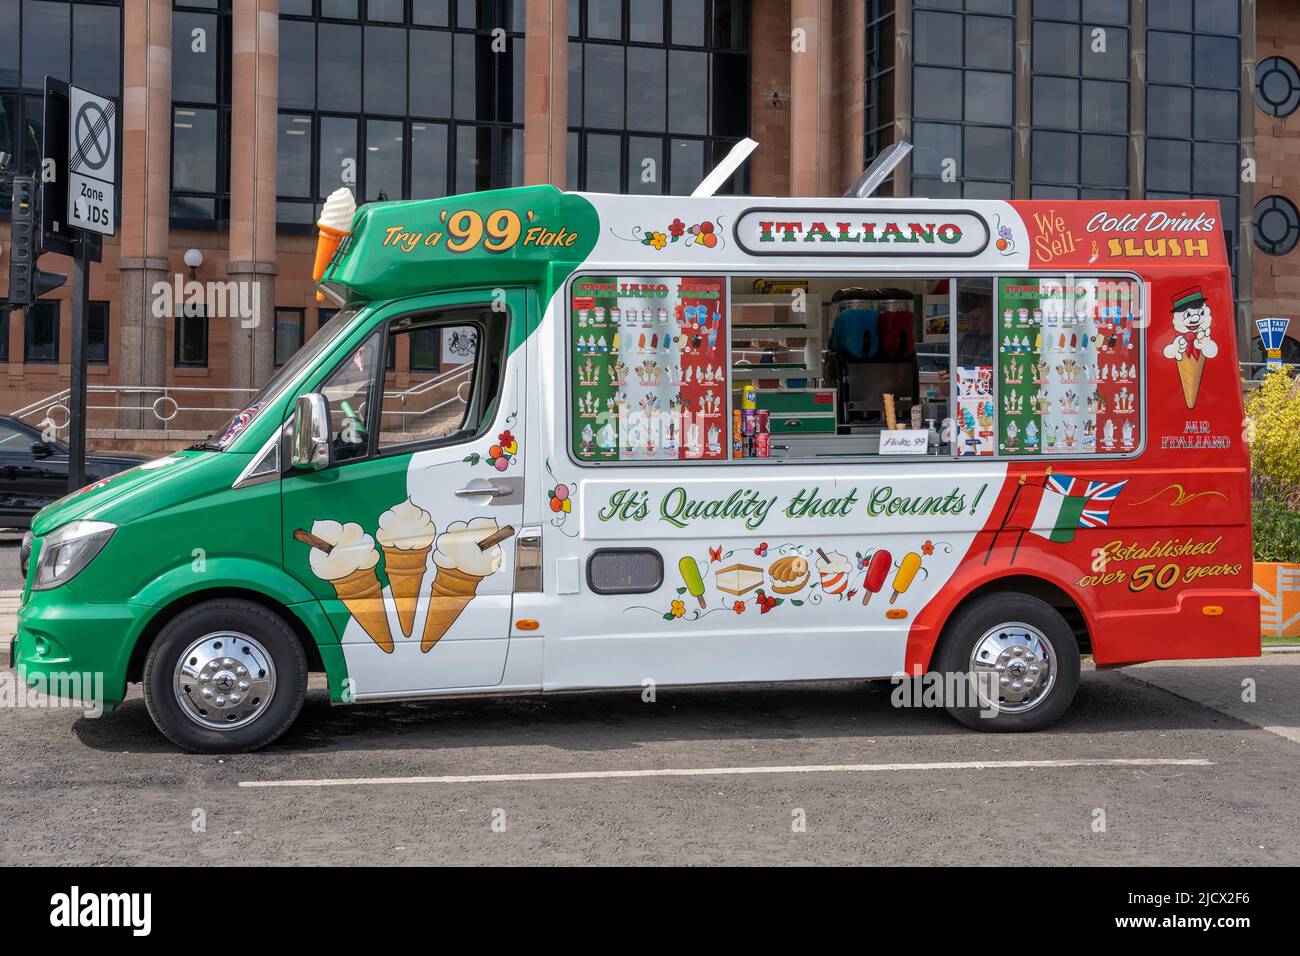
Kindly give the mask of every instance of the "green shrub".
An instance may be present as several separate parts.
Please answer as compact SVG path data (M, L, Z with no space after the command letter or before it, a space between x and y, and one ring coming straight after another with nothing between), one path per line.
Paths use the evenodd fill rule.
M1257 561L1300 563L1300 509L1293 507L1293 503L1285 498L1256 496L1252 502L1254 556Z
M1285 366L1270 371L1261 384L1246 396L1246 435L1250 445L1254 558L1261 561L1300 562L1300 383Z

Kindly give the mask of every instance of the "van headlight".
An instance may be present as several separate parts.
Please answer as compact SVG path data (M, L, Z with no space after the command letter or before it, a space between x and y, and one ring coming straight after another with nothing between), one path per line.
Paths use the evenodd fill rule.
M78 520L58 528L43 539L40 546L35 575L32 586L34 590L47 590L66 584L84 569L103 548L115 532L117 526L108 522Z

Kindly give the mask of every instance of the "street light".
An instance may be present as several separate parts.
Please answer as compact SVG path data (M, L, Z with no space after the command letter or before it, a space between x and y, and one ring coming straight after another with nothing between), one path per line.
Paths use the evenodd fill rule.
M201 250L193 248L189 248L184 254L184 263L190 269L189 278L192 280L196 279L196 269L201 266L204 260Z

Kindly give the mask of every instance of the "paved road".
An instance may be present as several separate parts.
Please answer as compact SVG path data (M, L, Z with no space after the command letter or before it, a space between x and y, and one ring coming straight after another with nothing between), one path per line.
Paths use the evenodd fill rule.
M895 710L885 689L858 683L660 691L657 703L642 703L638 693L594 693L332 708L317 682L297 726L277 745L260 754L218 758L180 754L155 733L138 693L113 715L93 720L69 710L0 707L0 863L115 864L423 863L824 864L1300 864L1300 745L1118 672L1087 671L1071 714L1048 733L1014 736L967 733L940 712ZM1244 667L1259 683L1261 700L1289 701L1291 725L1300 722L1300 654L1223 668L1223 682L1238 684ZM450 776L461 782L250 788L240 783ZM752 770L812 765L825 769L801 773ZM592 777L608 771L653 771L646 776ZM1007 768L1006 761L1035 761L1049 765ZM654 774L723 769L731 773ZM1141 766L1115 760L1171 761ZM570 773L574 779L524 777Z

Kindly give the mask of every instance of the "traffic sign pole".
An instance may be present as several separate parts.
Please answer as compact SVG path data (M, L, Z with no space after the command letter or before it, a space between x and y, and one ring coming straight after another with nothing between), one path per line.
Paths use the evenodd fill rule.
M72 317L71 327L72 333L69 407L69 449L68 472L69 492L85 486L86 419L86 391L88 328L90 237L84 234L75 241L71 295Z

